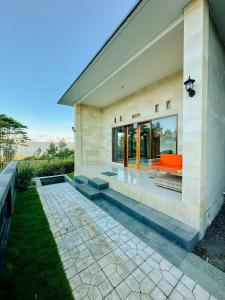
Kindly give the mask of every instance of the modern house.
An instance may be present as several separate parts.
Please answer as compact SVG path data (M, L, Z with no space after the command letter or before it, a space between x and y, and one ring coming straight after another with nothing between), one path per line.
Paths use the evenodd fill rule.
M223 193L225 189L225 19L225 1L215 0L140 0L58 102L73 107L75 116L75 173L92 177L98 177L108 180L110 187L198 230L201 237L219 211L224 201ZM153 178L149 178L148 172L155 158L159 158L162 153L175 154L182 154L183 159L182 172L182 193L156 186ZM189 77L195 81L190 90L183 84ZM110 177L103 174L106 170L116 174Z

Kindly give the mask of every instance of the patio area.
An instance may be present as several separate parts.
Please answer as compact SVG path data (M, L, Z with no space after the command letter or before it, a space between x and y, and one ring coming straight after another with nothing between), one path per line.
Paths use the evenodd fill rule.
M55 239L65 271L74 295L75 299L91 299L95 300L102 299L153 299L157 300L164 299L217 299L159 254L106 213L77 191L68 183L60 183L52 185L38 187L38 192L46 215Z
M104 164L89 164L79 167L78 175L82 175L86 174L86 176L95 177L99 177L109 182L113 186L117 187L118 186L123 185L123 191L125 191L124 187L126 186L129 190L132 189L141 189L144 193L153 194L157 194L160 196L168 198L172 200L178 200L178 201L182 200L182 194L178 192L168 189L156 186L154 182L154 178L150 178L147 170L134 169L121 166L115 166ZM105 172L110 172L115 174L111 176L104 175Z
M182 193L172 190L155 185L154 178L149 177L148 171L124 167L122 166L110 164L101 164L92 163L88 164L76 165L75 174L85 176L89 178L99 177L109 183L110 188L140 202L165 214L191 226L195 228L196 216L190 213L187 219L187 209L184 209L184 201L182 201ZM102 173L111 172L115 174L114 176L107 176Z

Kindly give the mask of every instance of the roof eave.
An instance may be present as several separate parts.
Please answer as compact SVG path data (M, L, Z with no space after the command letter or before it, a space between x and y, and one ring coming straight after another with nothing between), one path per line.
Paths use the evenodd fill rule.
M78 100L75 100L73 104L70 104L66 103L65 98L66 95L70 90L76 83L95 60L103 50L109 42L122 27L129 18L132 15L143 0L137 0L137 3L135 3L128 13L121 22L115 29L112 34L108 37L101 47L97 52L86 66L76 78L73 82L67 89L57 102L57 104L65 105L69 106L73 106Z

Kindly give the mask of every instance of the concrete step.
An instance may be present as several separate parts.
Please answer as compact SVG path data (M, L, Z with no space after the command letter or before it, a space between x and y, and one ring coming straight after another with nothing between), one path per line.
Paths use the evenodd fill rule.
M74 181L69 181L68 183L76 189L76 187L80 184Z
M88 180L90 180L85 176L75 176L74 180L76 180L74 181L80 184L84 183L88 184Z
M88 183L95 188L97 188L99 190L105 189L109 187L108 181L107 183L106 181L96 177L92 179L90 179L88 181Z
M129 213L126 212L117 206L112 204L110 201L107 201L103 198L96 200L95 202L99 207L105 211L116 220L130 231L148 245L158 252L172 263L178 266L180 265L187 255L188 252L184 249L155 230L134 217Z
M102 190L102 197L109 201L131 215L152 228L164 236L173 241L180 246L189 251L191 251L199 239L199 235L198 231L183 223L160 212L124 195L120 193L110 189Z
M77 176L75 179L75 183L74 187L88 198L91 200L97 200L102 198L108 201L130 215L159 233L160 234L185 249L191 251L199 239L199 234L197 230L183 223L141 203L120 193L109 188L107 182L98 178L91 179L91 180L86 177L82 176Z
M80 184L77 184L76 189L79 191L89 199L91 200L95 200L100 198L101 196L101 192L97 189L93 187L88 184L84 183Z

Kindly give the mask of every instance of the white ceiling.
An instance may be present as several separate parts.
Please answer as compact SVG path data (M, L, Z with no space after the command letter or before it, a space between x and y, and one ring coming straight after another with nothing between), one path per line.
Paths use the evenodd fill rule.
M190 0L143 0L138 5L119 27L97 55L66 92L59 101L60 104L72 105L76 102L85 103L96 106L103 107L131 93L182 68L183 52L183 22L179 21L169 32L160 38L153 44L151 42L179 17L182 16L183 8ZM121 86L126 86L122 90Z
M182 23L166 35L136 59L129 64L100 87L98 88L88 96L87 96L80 102L87 104L100 107L104 107L117 100L135 92L136 91L175 72L182 69L183 59L183 23ZM120 87L124 85L124 88Z

